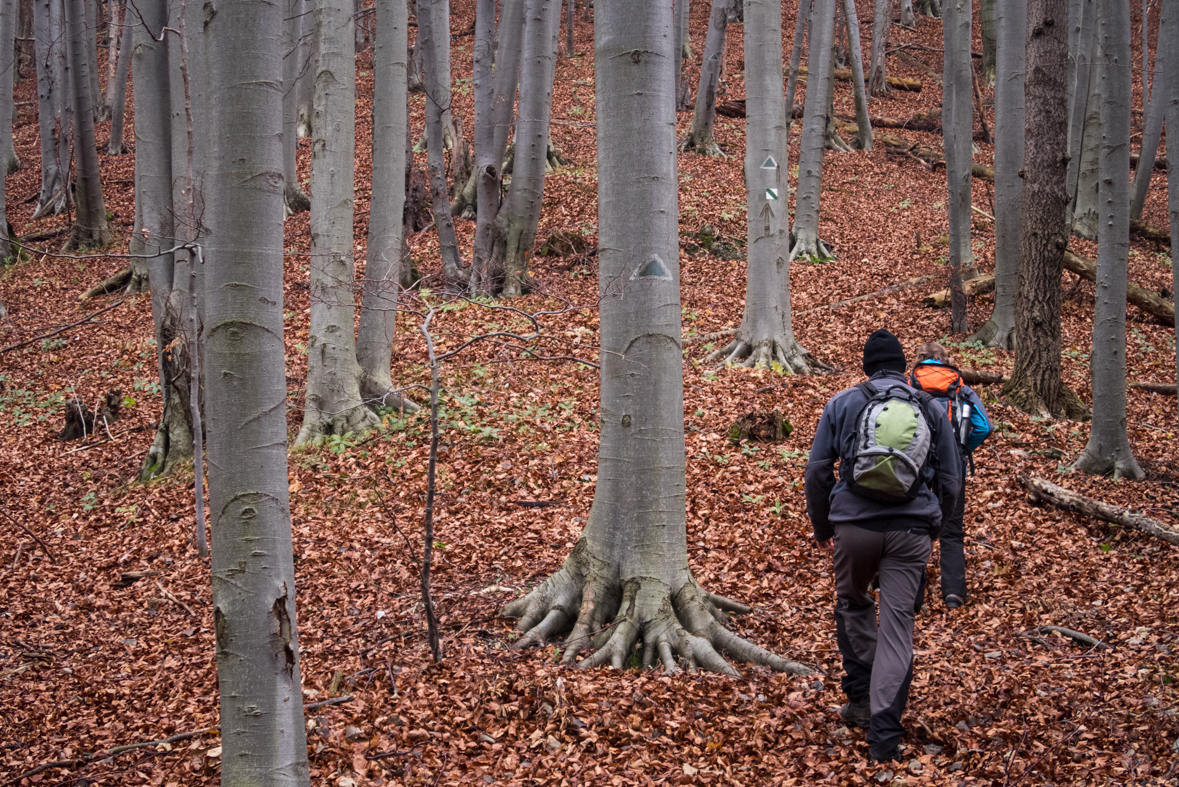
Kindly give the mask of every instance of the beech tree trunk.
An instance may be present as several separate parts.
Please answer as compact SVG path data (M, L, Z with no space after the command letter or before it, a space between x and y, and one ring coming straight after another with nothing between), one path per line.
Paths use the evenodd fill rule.
M1147 105L1142 140L1131 191L1130 216L1131 221L1140 221L1162 132L1165 109L1163 98L1165 91L1163 87L1167 77L1161 70L1161 60L1156 48L1153 86L1148 103L1146 98L1147 84L1144 78L1143 85L1144 101ZM1160 20L1160 31L1167 25L1166 16L1175 13L1174 3L1163 3ZM1145 78L1145 64L1148 60L1148 51L1143 49L1144 76ZM1169 44L1160 36L1158 41L1163 42L1163 49ZM1145 13L1142 27L1146 27ZM1144 28L1144 40L1147 33Z
M500 259L504 271L503 296L518 297L531 289L528 262L535 241L542 205L548 147L560 8L559 0L525 0L523 68L521 73L519 108L511 184L506 199L497 216L493 228L493 267Z
M995 81L995 137L1001 142L994 146L995 176L995 302L990 318L970 339L984 344L1010 350L1015 346L1015 309L1022 226L1023 185L1025 114L1025 65L1027 12L1025 0L997 0L997 77Z
M96 249L104 247L111 242L101 184L95 130L95 110L92 101L94 94L91 88L91 66L88 55L87 39L94 39L86 23L85 0L65 0L69 32L69 53L71 62L75 160L75 220L66 248L70 250Z
M969 332L965 296L962 289L962 272L970 267L972 258L971 237L971 183L973 108L970 55L971 41L971 0L949 0L943 8L944 65L942 122L948 191L947 203L949 223L949 285L951 292L952 333Z
M996 76L996 67L998 43L998 34L999 16L1002 12L998 7L1003 0L979 0L980 24L982 43L982 75L988 84L994 84Z
M312 122L315 69L314 35L314 18L315 0L292 0L298 4L300 25L297 49L298 54L299 72L296 87L296 133L298 138L310 137L312 133Z
M69 194L69 132L71 124L68 115L63 115L65 84L60 55L65 43L60 13L55 12L61 3L54 0L33 0L34 43L38 90L38 112L41 158L41 189L33 213L33 219L64 210Z
M1101 109L1104 99L1102 92L1104 87L1099 75L1099 62L1101 57L1096 30L1101 24L1100 10L1095 9L1094 32L1091 42L1091 58L1089 66L1088 95L1086 99L1083 126L1081 133L1076 185L1073 199L1072 218L1072 233L1089 240L1097 238L1099 219L1099 171L1100 149L1103 134Z
M788 124L792 120L795 94L800 70L800 63L802 46L807 37L813 14L813 0L800 0L796 13L795 28L790 60L787 82L785 106Z
M1069 196L1067 219L1071 234L1081 165L1081 153L1085 130L1092 72L1092 54L1096 12L1094 4L1097 0L1069 0L1069 46L1068 73L1069 103L1067 192Z
M284 4L285 15L283 27L283 155L284 195L286 209L292 214L310 210L310 200L299 182L297 167L299 97L299 83L302 77L301 72L306 64L300 60L301 49L299 40L302 30L300 12L303 4L301 0L287 0Z
M222 2L204 28L208 59L209 112L210 146L206 209L210 227L207 285L207 413L210 509L213 538L211 576L221 719L222 738L221 783L225 785L271 785L275 787L307 787L310 783L302 696L288 486L283 320L282 43L283 2Z
M362 303L355 354L361 370L361 394L366 402L378 407L417 410L417 406L395 389L390 376L390 368L398 299L404 236L402 218L405 200L406 135L408 126L407 83L407 0L378 0L376 7L376 35L373 50L374 81L372 119L372 188Z
M723 155L713 136L713 130L721 64L728 21L727 6L729 0L712 0L709 22L694 109L692 125L681 146L682 151L715 156Z
M357 360L355 340L354 255L355 67L352 0L318 0L315 13L316 53L312 128L314 132L311 169L312 202L310 212L311 252L310 259L310 319L308 349L308 377L304 419L295 445L317 444L327 435L361 434L378 422L363 402L360 389L361 370Z
M678 672L677 656L693 668L736 674L718 652L785 671L810 672L738 638L722 626L723 609L748 609L702 590L691 575L686 544L682 356L680 315L675 110L673 90L673 19L666 3L637 4L623 0L596 0L595 12L601 331L601 439L596 493L584 532L563 566L530 594L505 606L503 614L520 618L517 648L541 644L571 628L562 660L570 664L597 634L595 653L581 662L582 667L626 664L637 642L642 644L642 664Z
M128 18L125 24L120 27L122 43L119 50L114 84L108 86L111 121L108 145L108 155L121 155L129 152L124 141L124 127L126 96L126 87L128 79L130 62L132 56L134 20Z
M82 20L83 30L81 38L83 47L83 54L88 72L85 81L88 88L93 123L96 123L107 119L101 91L99 75L97 35L97 0L84 0L82 7L83 15Z
M818 229L824 143L827 129L829 98L833 63L831 57L836 1L832 0L814 0L808 54L809 75L805 101L795 213L794 242L788 258L809 257L815 259L830 259L832 255L828 248L820 241Z
M1085 418L1085 408L1075 394L1064 385L1061 374L1061 290L1062 260L1069 238L1066 210L1067 141L1059 131L1067 121L1066 63L1068 58L1067 28L1058 21L1067 16L1067 0L1030 0L1027 9L1026 82L1026 117L1021 256L1018 267L1015 318L1017 336L1013 372L1002 393L1019 408L1037 417Z
M1171 46L1162 48L1160 56L1164 59L1162 87L1155 87L1165 92L1165 126L1168 131L1166 142L1169 223L1172 257L1172 274L1173 280L1172 293L1179 292L1179 266L1174 265L1174 259L1179 253L1179 47ZM1159 40L1174 41L1179 25L1179 15L1172 9L1164 9L1160 31ZM1174 323L1176 340L1176 368L1179 375L1179 309L1177 309Z
M566 0L566 55L572 58L575 54L574 46L575 18L575 12L576 0Z
M1100 164L1101 231L1098 238L1098 268L1092 349L1090 361L1093 396L1093 417L1088 444L1074 467L1088 473L1140 479L1145 475L1133 456L1127 433L1126 402L1125 327L1128 253L1129 249L1129 196L1128 191L1131 83L1131 40L1128 5L1118 0L1098 0L1101 9L1099 62L1103 101L1101 107L1102 138Z
M913 9L912 0L901 0L900 17L900 22L901 26L911 29L915 29L917 27L915 14Z
M20 169L21 163L14 147L13 134L14 108L13 89L15 57L15 38L17 34L18 0L0 0L0 177L12 174Z
M744 170L747 199L747 283L743 321L732 342L709 356L710 360L741 362L748 367L772 367L793 373L808 373L823 367L797 342L792 329L789 268L789 195L787 147L788 128L782 100L781 5L773 0L745 0L744 49L746 73L746 147Z
M887 83L886 66L886 56L888 40L888 33L891 22L891 3L887 0L875 0L873 31L868 82L868 88L872 96L885 95L891 89Z
M863 68L862 51L859 29L859 23L855 6L855 0L844 0L844 9L847 22L850 61L853 79L853 90L858 132L855 147L862 150L871 150L873 146L872 128L868 110L868 99Z

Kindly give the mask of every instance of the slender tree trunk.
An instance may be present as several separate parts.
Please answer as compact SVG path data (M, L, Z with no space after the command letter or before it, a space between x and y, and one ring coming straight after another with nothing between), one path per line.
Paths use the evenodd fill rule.
M108 85L111 120L108 148L108 155L121 155L129 152L124 141L124 127L126 92L132 48L134 22L129 19L121 29L122 44L119 51L114 85Z
M1172 259L1172 292L1179 292L1179 266L1174 264L1174 257L1179 254L1179 47L1169 46L1161 49L1160 53L1163 60L1161 89L1165 92L1165 126L1169 133L1166 139L1168 206ZM1160 27L1159 40L1174 41L1179 30L1179 15L1172 6L1164 6ZM1179 375L1179 310L1176 310L1175 326L1176 346L1176 368ZM1156 90L1159 84L1156 80Z
M1103 133L1100 162L1101 231L1098 240L1097 281L1092 350L1090 360L1093 397L1093 418L1087 447L1073 466L1088 473L1140 479L1144 474L1135 459L1128 439L1126 411L1125 321L1129 239L1129 199L1128 188L1131 92L1131 40L1128 4L1115 0L1098 0L1101 8L1099 63L1102 88L1101 120Z
M447 0L418 0L418 41L423 50L425 67L428 176L431 190L434 216L441 254L443 279L447 287L462 288L466 284L460 260L447 190L444 159L445 133L451 98L449 54L449 14Z
M1156 49L1153 88L1146 111L1143 135L1131 190L1130 219L1136 221L1141 218L1159 144L1164 120L1165 106L1161 97L1165 91L1159 89L1167 78L1160 69L1160 59ZM1174 12L1173 3L1164 3L1161 11L1162 17ZM1143 49L1144 63L1148 58L1148 50ZM1146 92L1146 82L1144 81L1144 97ZM1160 30L1163 22L1160 18ZM1144 12L1144 28L1146 24Z
M944 58L943 130L948 190L949 244L949 270L953 334L969 332L965 296L962 286L962 272L971 266L971 186L973 105L970 56L971 26L971 0L949 0L943 8Z
M315 65L314 38L314 22L315 0L295 0L299 13L300 27L297 47L299 68L296 90L296 133L298 138L310 137L313 131L312 126L314 84L316 70Z
M570 628L563 659L570 664L604 626L616 622L596 641L597 651L580 666L625 665L638 642L642 644L642 664L677 672L676 656L710 671L737 674L717 651L784 670L805 671L735 636L719 623L720 608L742 608L702 590L691 575L686 545L684 447L674 95L668 88L674 71L672 16L666 3L636 4L627 0L595 0L595 14L601 329L601 435L596 494L584 532L565 564L540 587L504 608L505 615L521 617L519 628L526 633L515 646L539 645Z
M34 0L33 26L38 89L38 111L41 159L41 188L33 214L34 220L49 213L60 213L65 207L68 191L68 158L59 159L60 146L59 141L68 127L60 116L61 94L65 89L58 66L57 51L64 45L59 26L54 27L53 0Z
M820 240L818 229L824 142L826 136L832 67L831 53L836 0L815 0L812 21L812 28L808 50L809 75L805 101L795 213L794 244L789 255L791 260L804 256L819 259L831 258L831 253Z
M1025 0L997 0L997 77L995 85L995 137L1002 143L995 146L995 302L990 318L971 338L984 344L1010 350L1015 344L1015 308L1021 245L1023 190L1025 111L1025 64L1027 17Z
M917 28L916 18L911 0L901 0L900 7L900 25L911 30Z
M298 86L305 63L300 60L301 47L299 40L302 30L300 11L303 5L302 0L287 0L284 4L285 14L283 29L283 158L284 196L286 208L293 214L309 210L311 202L299 183L297 167L299 93Z
M677 112L691 110L690 99L690 88L685 68L686 61L691 57L689 22L690 0L673 0L674 13L676 18L675 27L676 43L674 86Z
M868 83L868 88L872 96L886 95L890 90L886 77L886 56L888 40L888 33L891 22L891 5L890 0L875 0L873 32Z
M310 283L311 308L308 348L308 378L304 420L295 445L316 444L328 435L361 434L378 422L361 398L360 385L361 372L355 350L354 251L355 70L352 0L318 0L315 15L316 51L311 178L312 203L310 213L311 246Z
M1003 0L979 0L980 24L982 43L982 75L988 84L994 85L996 76L998 25L999 6Z
M88 76L85 83L89 86L89 96L94 123L106 120L107 116L100 85L98 60L97 29L97 0L86 0L83 4L83 29L81 38L83 46L83 55L88 72Z
M566 0L566 50L567 56L572 57L575 55L574 43L575 21L575 10L576 0Z
M222 739L221 784L277 787L306 787L310 783L302 698L288 487L283 321L282 128L282 2L223 2L204 28L208 60L209 119L208 222L211 227L207 284L208 452L213 541L211 574L222 730L233 731Z
M723 155L713 136L716 100L727 25L726 0L712 0L709 22L691 128L681 144L681 151L717 156Z
M813 16L813 0L800 0L796 14L795 29L791 53L787 83L785 104L788 126L793 116L794 99L798 80L802 47Z
M104 109L109 115L113 109L112 93L116 83L117 64L124 37L122 21L125 15L125 0L107 0L106 50L107 54L106 65L106 90L103 96ZM132 21L128 17L126 22Z
M0 177L12 174L20 168L21 162L15 150L13 139L14 104L13 93L15 54L15 39L17 31L18 0L0 0Z
M525 0L523 69L521 74L519 108L512 179L506 199L497 216L493 228L493 261L501 260L505 274L502 294L506 297L518 297L531 289L528 263L535 240L542 206L548 148L560 5L558 0Z
M390 368L398 299L403 239L402 215L405 201L406 130L408 125L407 100L407 0L378 0L376 7L376 33L373 54L374 83L372 119L372 190L362 303L355 354L361 370L361 396L378 407L418 409L395 389L390 376Z
M709 359L804 374L822 368L797 340L792 329L789 269L789 219L787 208L789 195L787 147L788 127L781 96L782 72L781 47L781 5L774 0L745 0L744 49L746 72L746 146L744 169L747 198L747 282L743 320L732 343L712 354Z
M1069 0L1069 47L1068 70L1069 105L1068 130L1068 166L1066 187L1069 198L1066 217L1071 234L1081 162L1081 155L1090 91L1092 52L1094 41L1095 0Z
M94 111L91 100L93 94L89 87L91 74L87 53L86 39L91 37L86 26L85 0L66 0L69 29L69 49L74 80L72 86L76 170L75 191L76 216L67 249L101 248L109 244L111 240L103 197L95 134Z
M858 19L855 6L855 0L844 0L845 15L848 21L849 60L852 68L854 95L858 132L855 147L864 150L871 150L873 146L873 134L868 109L868 97L865 82Z
M1101 56L1097 42L1097 35L1093 35L1092 60L1089 65L1088 93L1085 103L1083 129L1081 133L1076 185L1073 199L1072 218L1072 232L1082 238L1093 239L1098 236L1099 214L1099 171L1100 147L1103 134L1101 109L1104 99L1102 92L1104 86L1098 75L1098 62ZM1100 26L1100 16L1097 17L1095 27Z

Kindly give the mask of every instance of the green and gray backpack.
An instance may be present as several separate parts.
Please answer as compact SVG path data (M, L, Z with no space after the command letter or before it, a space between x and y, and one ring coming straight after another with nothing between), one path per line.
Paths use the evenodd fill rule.
M929 395L902 385L890 385L881 391L869 381L856 386L869 398L857 417L856 429L850 440L851 444L841 458L841 475L850 490L864 497L888 503L898 503L914 500L923 488L931 486L935 474L934 433L927 415Z

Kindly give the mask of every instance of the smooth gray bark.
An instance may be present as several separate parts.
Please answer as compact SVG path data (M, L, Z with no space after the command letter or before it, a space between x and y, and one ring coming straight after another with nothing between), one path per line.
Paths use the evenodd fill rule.
M574 42L576 0L566 0L566 52L567 56L571 57L575 55Z
M800 0L796 14L794 37L791 52L787 83L785 103L788 123L793 117L794 100L798 80L802 47L807 35L813 13L813 0Z
M976 341L1009 350L1015 347L1015 306L1021 249L1022 225L1025 111L1025 71L1027 8L1025 0L997 0L997 70L995 86L995 138L1001 142L995 145L995 302L990 318L971 338Z
M747 196L747 279L743 320L732 343L708 356L712 360L723 360L727 363L741 362L748 367L770 367L776 364L781 371L805 374L820 367L793 334L790 300L788 147L788 126L781 97L782 73L781 46L781 5L774 0L746 0L744 7L744 39L746 99L746 143L744 173Z
M1003 0L979 0L980 24L982 43L982 77L990 84L994 84L996 74L997 60L998 16L1000 12L998 7ZM1026 17L1026 3L1024 11Z
M296 89L296 133L298 138L310 137L312 132L312 112L315 72L314 22L315 0L295 0L299 13L299 32L296 50L298 54L297 61L299 65Z
M864 150L871 150L873 146L873 134L868 109L868 97L865 82L859 26L854 0L844 0L844 12L848 22L849 56L853 78L853 90L858 131L855 147Z
M891 23L891 5L889 0L875 0L872 44L871 49L869 74L867 82L870 93L875 96L886 94L889 90L886 76L886 57L889 27Z
M1089 67L1088 92L1084 104L1083 126L1079 139L1080 143L1072 211L1072 232L1083 238L1092 239L1097 238L1100 215L1099 202L1099 168L1101 141L1103 136L1101 107L1104 100L1102 92L1104 85L1099 76L1101 53L1097 42L1098 36L1095 32L1092 39L1091 58ZM1095 12L1094 28L1100 27L1103 9L1099 8Z
M690 89L684 67L686 61L691 55L690 37L688 21L690 0L673 0L673 12L675 16L675 70L673 81L676 99L676 112L689 110Z
M405 197L406 136L408 123L407 86L407 0L378 0L376 7L376 33L373 51L374 78L372 120L372 185L362 302L356 345L356 357L361 370L361 395L370 406L417 410L416 406L398 392L391 380L390 369L398 300L402 250L404 236L402 219Z
M95 123L107 119L100 85L98 60L97 29L97 11L96 4L99 0L86 0L83 4L83 29L81 38L83 46L83 54L87 67L88 73L85 83L88 87L91 108L93 113L93 119Z
M1100 9L1098 63L1102 86L1100 179L1101 231L1098 237L1097 279L1092 351L1090 357L1093 416L1088 444L1073 467L1088 473L1140 479L1144 474L1135 459L1128 439L1126 409L1126 301L1129 242L1129 198L1128 190L1131 90L1131 40L1128 4L1115 0L1097 0Z
M101 185L94 117L93 92L90 88L91 70L86 42L87 38L94 39L88 33L85 8L86 0L65 0L69 30L69 52L72 68L72 88L75 153L75 220L67 246L68 249L100 248L109 244L111 239Z
M0 176L0 266L6 266L15 261L19 257L18 250L12 245L8 230L8 222L6 216L6 184ZM2 303L0 303L0 320L6 316L6 311Z
M283 328L282 3L243 0L221 4L204 29L208 58L209 117L208 222L212 229L209 243L206 315L207 416L210 506L213 538L212 575L213 617L220 698L222 741L221 784L305 787L310 783L302 698L288 486Z
M422 47L426 98L427 173L430 186L435 223L442 260L442 275L445 286L453 288L466 287L461 265L447 190L444 159L445 130L448 126L451 97L449 50L449 8L447 0L418 0L418 45Z
M360 390L361 371L357 361L355 345L354 253L355 68L352 0L317 0L315 15L315 88L312 126L314 133L311 168L312 203L310 213L311 250L310 259L310 316L307 390L303 422L295 445L317 444L327 435L361 434L378 422L363 402Z
M494 18L494 0L481 0L477 6L477 27L475 83L475 167L477 212L471 283L472 290L487 295L493 294L496 278L503 274L492 267L493 224L501 208L502 166L514 114L522 60L524 0L505 0L501 11L493 69L492 64L492 49L486 28ZM481 20L487 20L487 24L480 28Z
M1144 102L1146 106L1146 111L1143 134L1139 154L1138 164L1135 169L1131 192L1130 219L1136 221L1141 219L1162 131L1165 111L1163 92L1157 88L1163 84L1164 75L1160 67L1160 59L1156 51L1153 83L1155 87L1150 93L1149 103L1145 100L1147 82L1143 81ZM1161 10L1160 29L1162 29L1163 19L1170 13L1174 13L1173 3L1164 3ZM1143 49L1144 65L1148 58L1149 50ZM1159 42L1165 41L1160 35ZM1179 45L1174 41L1170 45Z
M973 108L970 54L971 30L971 0L949 0L943 7L944 63L942 120L948 192L949 246L949 270L953 333L968 333L965 296L962 286L962 272L971 265L971 183Z
M0 176L9 175L19 170L21 163L14 147L13 136L14 108L13 89L15 57L15 37L17 33L18 0L0 0Z
M828 117L829 94L833 67L831 55L834 34L835 0L814 0L808 55L809 74L805 101L795 213L794 243L789 256L791 260L801 257L827 259L833 256L820 239L818 229L823 157Z
M518 297L531 289L528 262L535 240L542 207L550 127L550 119L556 61L560 6L559 0L525 0L523 55L512 179L507 196L493 225L493 266L504 269L503 297Z
M1174 261L1179 254L1179 47L1171 46L1162 48L1160 55L1164 60L1162 71L1162 87L1165 97L1165 126L1168 131L1166 142L1169 223L1171 243L1173 293L1179 291L1179 268ZM1159 40L1174 41L1179 28L1179 15L1173 5L1168 9L1165 5L1160 28ZM1176 367L1179 374L1179 309L1175 321L1176 351Z
M61 4L54 0L33 0L34 43L38 89L38 112L41 159L41 188L33 213L33 219L52 213L59 213L64 209L68 198L69 138L70 123L62 114L65 88L59 54L65 43L60 22L60 14L55 14L55 7Z
M1069 91L1068 164L1066 187L1069 198L1067 217L1071 232L1081 161L1081 152L1090 94L1092 52L1095 36L1095 0L1069 0L1069 37L1068 84Z
M912 0L901 0L900 5L900 22L901 26L911 29L915 29L917 25Z
M712 4L695 104L692 125L681 146L682 151L716 156L723 155L713 136L717 95L727 24L726 0L712 0Z
M300 13L303 5L302 0L286 0L284 4L285 14L283 29L283 146L284 199L286 207L292 214L308 210L311 202L299 183L297 167L299 82L304 65L299 58L301 48L299 40L302 30Z
M622 667L640 642L642 664L677 672L677 656L694 667L736 675L718 651L783 670L806 671L742 640L720 625L721 610L740 607L701 589L692 576L686 547L684 419L678 252L675 99L673 89L673 20L666 3L637 4L624 0L597 0L595 7L595 79L598 126L599 286L601 325L601 434L596 493L584 532L563 566L530 594L504 607L504 614L520 618L519 629L525 633L515 646L539 645L573 627L565 641L564 662L571 663L610 622L617 622L595 642L596 652L579 665Z
M124 141L124 125L127 84L133 45L133 22L129 17L121 28L122 44L119 51L117 67L115 71L115 83L108 86L111 121L108 145L108 155L121 155L129 152Z

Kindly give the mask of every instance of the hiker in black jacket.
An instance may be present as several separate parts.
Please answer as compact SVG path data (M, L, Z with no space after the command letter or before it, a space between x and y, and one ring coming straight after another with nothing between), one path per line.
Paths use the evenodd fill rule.
M839 711L846 724L868 728L869 758L875 761L898 760L902 718L912 678L914 607L933 540L953 510L962 486L962 468L947 420L928 396L910 387L905 380L906 360L899 340L883 328L871 334L864 348L863 369L870 382L841 391L828 402L819 421L805 474L807 508L817 543L823 550L833 552L837 599L834 613L844 670L842 685L849 701ZM886 391L917 401L909 406L908 417L920 421L916 407L921 406L925 424L915 431L925 437L929 456L923 482L910 487L911 498L892 503L872 498L853 478L852 465L858 470L862 464L849 461L862 434L858 421L873 397ZM880 590L879 624L876 601L869 592L869 583L878 575ZM887 432L883 415L872 426L879 437ZM888 407L905 403L894 398L884 404ZM837 482L834 467L840 459L840 476Z

